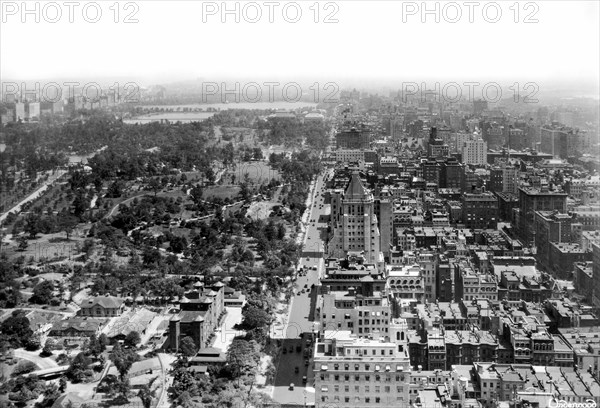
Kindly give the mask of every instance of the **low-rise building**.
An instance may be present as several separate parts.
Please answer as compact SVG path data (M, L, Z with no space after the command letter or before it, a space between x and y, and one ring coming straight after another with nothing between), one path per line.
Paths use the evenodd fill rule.
M124 310L124 299L117 297L111 296L107 294L106 296L97 296L89 299L85 299L80 306L79 314L82 316L97 317L109 317L120 316Z
M593 262L589 261L587 262L581 262L575 263L574 268L574 283L576 292L581 295L585 297L585 299L591 303L593 298L593 290L594 286L593 277Z
M587 371L591 371L593 375L598 375L600 371L600 326L591 326L593 327L559 328L558 330L562 338L573 351L574 363L580 370Z
M553 275L561 279L572 279L575 263L580 262L592 261L592 253L584 251L577 243L560 243L554 242L550 244L549 269L552 271Z
M412 367L423 366L430 370L440 369L447 370L457 364L471 364L478 361L497 361L499 345L498 337L486 331L474 330L454 330L432 329L412 331L409 334L409 353Z
M326 285L317 299L316 313L320 318L320 329L323 333L326 330L347 330L359 337L366 337L376 332L387 337L390 323L392 317L390 304L386 296L382 292L364 293L357 293L355 288L351 287L348 291L330 291Z
M91 318L85 317L75 317L55 322L49 332L49 336L54 337L75 337L73 338L89 337L99 334L101 329L104 324L104 319Z
M413 265L386 265L387 284L386 287L391 296L395 299L415 299L419 301L424 297L424 286L421 268L417 263Z
M135 331L141 335L145 334L147 329L152 321L157 315L156 313L144 308L136 310L128 311L124 313L119 317L113 321L108 329L107 337L113 341L116 340L124 340L128 334Z
M498 289L496 280L493 275L478 273L469 263L463 262L459 262L455 264L455 300L458 301L464 300L469 301L477 299L487 299L491 301L498 301Z

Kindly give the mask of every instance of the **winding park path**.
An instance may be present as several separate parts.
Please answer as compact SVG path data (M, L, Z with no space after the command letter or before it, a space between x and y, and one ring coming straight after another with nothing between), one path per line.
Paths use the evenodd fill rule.
M36 364L41 370L46 369L55 368L59 365L53 360L49 358L44 358L39 356L39 352L31 352L21 349L14 349L14 357L27 360L32 362Z
M106 217L108 218L109 217L113 216L114 212L117 210L120 205L129 203L131 201L135 199L135 198L142 197L149 194L150 192L145 191L145 192L131 197L119 203L114 206L113 207Z

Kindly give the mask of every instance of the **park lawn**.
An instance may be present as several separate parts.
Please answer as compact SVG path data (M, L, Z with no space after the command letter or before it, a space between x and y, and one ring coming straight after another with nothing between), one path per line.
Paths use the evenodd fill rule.
M70 236L70 238L67 242L65 232L43 235L39 235L34 239L28 240L28 247L23 251L18 251L18 242L13 238L8 246L3 246L3 250L10 259L24 256L27 263L31 258L35 262L50 262L72 258L79 255L78 247L81 247L85 238L83 229L76 229ZM86 224L78 224L82 227Z
M237 163L235 169L228 169L222 178L224 183L231 183L231 176L234 175L235 177L234 183L237 184L244 181L247 173L250 184L258 184L267 183L272 179L280 180L281 176L278 170L272 169L268 163L264 161L253 161L249 162Z
M204 188L203 193L203 198L207 199L212 196L217 197L223 199L227 198L231 199L235 199L239 193L240 189L238 186L224 185L222 186L209 186Z

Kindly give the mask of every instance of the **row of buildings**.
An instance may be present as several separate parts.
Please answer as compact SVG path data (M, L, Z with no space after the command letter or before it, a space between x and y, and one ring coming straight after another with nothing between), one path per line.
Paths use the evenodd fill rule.
M595 335L600 324L593 302L600 276L600 248L597 239L599 201L594 197L595 178L584 170L541 143L539 124L525 120L508 125L504 113L482 107L470 118L452 123L444 120L445 111L435 119L435 101L421 108L403 106L402 110L373 112L374 97L365 102L360 96L350 93L336 134L336 148L326 161L336 169L327 186L326 202L330 205L330 233L326 248L326 257L316 302L319 335L313 355L317 407L423 406L494 406L523 403L546 407L553 398L577 403L598 398L600 356Z

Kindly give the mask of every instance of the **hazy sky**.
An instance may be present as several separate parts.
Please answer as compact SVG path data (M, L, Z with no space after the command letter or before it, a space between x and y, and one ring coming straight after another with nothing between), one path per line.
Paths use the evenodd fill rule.
M292 2L278 1L273 14L274 23L269 22L269 5L261 0L243 8L249 2L226 2L231 10L238 3L240 22L236 23L233 13L222 23L222 2L180 1L153 1L119 2L119 22L115 23L114 1L98 1L102 14L97 23L85 22L82 9L86 6L88 20L94 20L96 13L92 2L80 1L73 14L74 23L69 23L69 8L62 0L48 6L45 2L28 2L31 9L38 3L40 22L35 22L35 13L23 17L21 3L1 0L0 65L2 80L13 79L24 80L58 78L68 80L111 76L148 83L173 81L182 79L234 77L267 80L280 78L311 77L322 81L350 79L417 81L426 78L449 78L459 80L507 80L525 82L535 80L598 81L600 40L599 1L518 1L519 15L515 15L514 1L480 2L473 12L473 23L469 22L469 8L462 0L454 3L428 1L426 6L433 10L438 2L440 23L435 23L435 14L427 15L427 22L422 22L422 2L382 1L322 1L317 4L320 11L315 24L315 1L298 1L302 14L297 23L286 22L282 7L287 6L286 19L294 20L296 8ZM496 17L495 4L499 5L502 14L497 23L488 22ZM132 13L138 23L124 23L126 16ZM262 13L261 21L251 24L258 10ZM58 23L52 23L47 20L57 19L57 9L63 14ZM332 14L337 23L325 23L326 16ZM457 23L448 22L457 17L457 10L463 15ZM528 16L538 23L524 23Z

